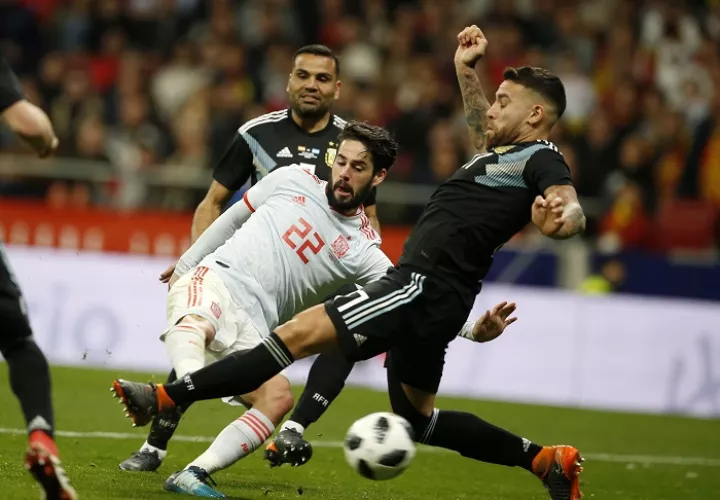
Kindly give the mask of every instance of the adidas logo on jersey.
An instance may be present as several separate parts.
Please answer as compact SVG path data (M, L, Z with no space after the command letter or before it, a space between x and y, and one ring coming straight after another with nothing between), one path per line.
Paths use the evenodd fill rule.
M292 158L293 156L288 147L284 148L278 152L276 156L280 158Z

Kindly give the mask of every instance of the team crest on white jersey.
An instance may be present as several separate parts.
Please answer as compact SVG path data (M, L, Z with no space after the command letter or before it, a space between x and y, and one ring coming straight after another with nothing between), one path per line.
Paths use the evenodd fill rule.
M331 245L332 252L336 258L340 259L348 252L350 248L347 239L341 234Z

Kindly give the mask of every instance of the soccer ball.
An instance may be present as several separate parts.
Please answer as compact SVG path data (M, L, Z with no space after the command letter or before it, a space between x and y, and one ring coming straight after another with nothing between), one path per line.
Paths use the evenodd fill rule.
M374 480L386 480L396 477L406 469L414 458L416 449L412 438L413 430L409 423L403 418L395 414L383 412L368 415L356 421L350 428L347 433L344 444L344 451L347 462L357 473L366 478Z

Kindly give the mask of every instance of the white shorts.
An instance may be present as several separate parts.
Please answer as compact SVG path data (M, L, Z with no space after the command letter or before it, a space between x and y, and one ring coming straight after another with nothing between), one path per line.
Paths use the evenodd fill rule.
M214 361L236 351L252 349L261 342L262 337L248 315L237 306L223 282L210 268L198 266L179 278L168 292L167 303L167 328L160 337L163 341L168 331L186 315L196 315L210 322L215 330L215 337L206 350L208 357L206 363Z
M184 316L195 315L207 320L212 324L215 331L215 338L205 350L205 365L209 364L234 352L252 349L258 345L263 338L248 315L237 306L223 282L212 270L204 266L198 266L179 278L168 292L167 303L167 328L159 338L164 341L166 335ZM221 399L230 404L243 404L239 398L231 397ZM286 375L284 370L281 375Z

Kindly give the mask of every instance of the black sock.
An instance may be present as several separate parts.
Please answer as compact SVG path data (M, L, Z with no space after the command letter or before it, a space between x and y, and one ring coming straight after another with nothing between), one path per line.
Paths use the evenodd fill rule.
M457 451L463 456L484 462L508 466L516 466L524 468L532 472L532 462L536 455L541 451L542 447L482 420L473 414L454 411L439 411L430 435L425 443Z
M182 413L186 411L189 405L177 407L173 412L167 412L156 415L152 422L150 431L147 438L147 443L156 448L163 450L167 450L168 444L176 430L180 422ZM176 371L172 370L167 379L166 383L171 383L177 380Z
M195 401L242 395L253 391L292 363L294 359L284 342L273 332L252 350L241 353L234 353L172 383L164 386L167 395L172 399L176 406L185 406Z
M49 367L46 358L34 341L30 337L21 339L2 349L2 355L6 360L9 367L9 376L12 389L20 403L29 432L36 430L42 430L52 437L54 430L54 418L51 395L51 383Z
M310 370L305 388L289 420L296 422L306 428L317 421L343 389L346 380L353 368L354 363L346 360L343 356L332 354L320 354L314 362Z

